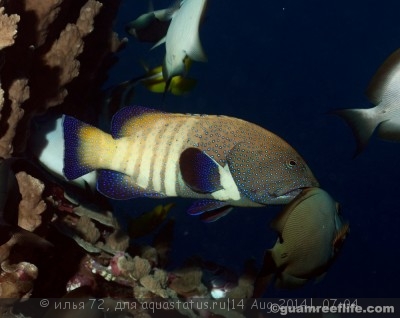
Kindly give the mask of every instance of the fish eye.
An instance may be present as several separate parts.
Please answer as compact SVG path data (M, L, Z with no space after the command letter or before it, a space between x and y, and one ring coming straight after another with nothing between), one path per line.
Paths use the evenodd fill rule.
M295 160L291 159L289 160L288 160L286 164L288 168L294 168L297 164L297 162Z

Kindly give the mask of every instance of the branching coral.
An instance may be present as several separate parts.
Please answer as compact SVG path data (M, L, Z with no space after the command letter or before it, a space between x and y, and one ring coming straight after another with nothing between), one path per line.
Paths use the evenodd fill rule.
M54 0L38 1L34 0L0 1L0 165L6 159L24 154L26 141L30 131L31 119L55 106L59 112L84 112L93 113L90 100L94 96L99 95L101 84L106 78L107 71L115 59L113 53L122 45L111 28L120 1L73 0ZM37 229L41 222L41 214L47 207L42 198L44 183L20 169L17 177L22 200L19 205L19 216L16 206L14 219L18 221L10 227L20 226L30 231ZM18 231L0 247L1 261L17 257L19 263L24 254L20 254L15 246L33 245L27 239L20 239ZM83 236L82 241L96 242L100 235L98 230L87 217L78 218L77 233ZM2 209L8 197L19 198L17 193L8 190L7 178L1 175L0 184L2 196ZM2 286L19 289L11 279L9 273L2 278ZM6 230L2 228L2 233L8 233L9 224ZM38 240L34 233L31 241ZM3 227L3 210L1 214Z
M58 80L58 90L54 96L50 96L46 101L46 107L50 107L58 105L62 103L69 92L65 87L66 85L79 75L80 63L76 58L83 52L84 46L83 38L87 36L93 30L94 18L99 12L102 5L101 3L93 0L89 0L82 8L76 23L68 23L56 41L52 45L49 51L45 54L43 59L46 66L50 67L50 70L59 69Z
M19 205L18 218L18 224L20 227L29 231L34 231L41 223L41 218L40 214L46 209L46 203L42 199L42 193L44 189L44 184L39 180L29 175L24 172L20 172L16 174L16 175L22 199Z
M0 7L0 27L1 31L0 38L0 50L1 50L6 47L10 46L14 44L14 38L17 33L17 24L20 20L19 16L15 14L11 15L7 15L4 11L4 7ZM2 2L0 2L0 5L2 5Z
M0 24L2 31L0 42L3 65L0 75L2 88L4 92L0 108L1 112L0 125L0 157L9 158L15 151L22 152L25 146L26 134L29 130L29 124L32 117L54 106L58 106L65 111L81 110L89 107L89 96L94 96L99 90L101 82L105 77L111 54L121 46L111 28L119 1L115 1L104 3L94 0L82 1L84 0L70 1L54 0L42 1L26 0L16 2L7 0L0 9Z

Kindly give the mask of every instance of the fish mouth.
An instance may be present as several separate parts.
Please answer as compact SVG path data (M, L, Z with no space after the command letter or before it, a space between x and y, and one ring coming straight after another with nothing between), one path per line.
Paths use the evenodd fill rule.
M302 192L303 188L298 188L291 190L287 192L277 196L277 198L288 198L292 199L296 197Z
M296 197L302 192L303 188L295 188L297 189L288 190L290 191L280 193L278 192L273 193L270 195L273 199L275 204L286 204L293 200Z

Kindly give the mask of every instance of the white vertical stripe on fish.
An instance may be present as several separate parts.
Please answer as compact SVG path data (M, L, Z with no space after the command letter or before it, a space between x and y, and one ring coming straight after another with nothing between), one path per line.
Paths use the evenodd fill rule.
M165 193L170 196L177 196L178 182L177 178L179 171L179 158L184 146L186 146L186 139L181 137L188 135L190 130L194 123L195 119L189 118L188 117L185 121L181 121L180 126L177 130L173 132L173 137L170 141L170 145L168 145L168 151L165 168L165 174L164 181Z
M153 160L153 169L152 180L153 190L157 192L162 192L162 181L161 175L163 167L165 167L165 162L167 154L167 142L161 142L162 140L164 141L168 133L168 128L172 129L175 128L170 125L166 128L164 127L157 132L156 139L157 147L153 150L157 153L153 153L153 156L155 156L155 160ZM159 123L165 127L166 122L167 121L163 120Z
M138 158L138 149L140 141L140 138L136 138L136 136L132 138L130 137L125 137L117 141L122 144L121 146L125 147L127 150L126 156L120 156L122 157L120 158L124 160L124 165L122 165L120 171L130 176L134 176L135 174L135 168L136 162ZM115 156L119 156L121 154L117 153L116 154Z
M226 201L232 200L236 201L241 199L240 191L239 190L231 174L229 169L229 165L227 164L223 167L217 163L220 177L220 181L223 188L223 189L217 191L213 193L212 194L213 198L217 200Z
M159 178L161 183L160 188L161 186L161 191L167 195L172 196L176 196L177 194L175 190L171 192L168 188L166 184L166 177L168 173L168 170L174 169L176 162L170 161L171 143L172 145L175 138L174 132L178 125L182 124L179 122L175 122L173 123L168 123L168 126L165 130L162 137L162 142L160 142L159 147L161 147L157 151L161 150L163 154L162 156L157 156L157 160L154 162L154 166L157 167L157 172L153 172L153 178ZM164 189L162 189L162 181L164 181Z
M140 168L138 172L137 183L142 187L147 189L151 185L150 180L154 178L154 166L158 165L157 159L159 155L159 145L160 141L159 137L163 130L159 128L157 133L157 127L155 127L148 132L146 137L142 144ZM157 122L158 127L162 127L164 124L164 119Z

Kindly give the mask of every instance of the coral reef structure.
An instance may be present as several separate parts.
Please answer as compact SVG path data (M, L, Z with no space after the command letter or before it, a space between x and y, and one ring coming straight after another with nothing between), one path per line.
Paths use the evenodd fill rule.
M23 1L2 1L0 9L0 23L2 32L0 40L1 67L0 74L1 83L0 98L0 158L9 158L15 153L23 152L31 118L44 112L49 108L57 106L64 112L77 112L88 109L89 100L99 92L100 86L106 77L107 68L111 65L112 55L122 44L112 30L112 23L120 1L105 2L90 0L86 1L50 0L45 1L25 0Z

